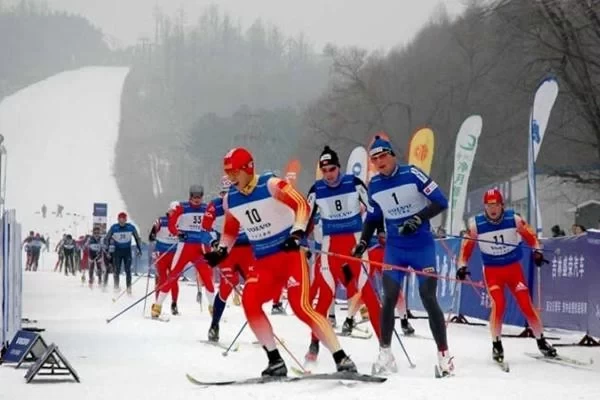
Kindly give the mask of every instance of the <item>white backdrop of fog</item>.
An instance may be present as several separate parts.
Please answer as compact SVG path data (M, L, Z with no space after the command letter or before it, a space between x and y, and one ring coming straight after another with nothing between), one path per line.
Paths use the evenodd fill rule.
M329 42L339 45L355 45L371 50L379 49L388 50L392 47L406 43L428 20L440 5L444 5L451 16L461 12L466 0L264 0L83 0L44 0L51 8L80 14L86 17L120 45L135 44L140 36L152 38L153 26L153 8L159 6L165 14L174 15L181 6L186 12L188 25L196 20L204 8L211 4L217 4L221 10L226 11L233 17L240 20L245 28L258 18L278 26L287 34L292 36L302 32L317 49Z

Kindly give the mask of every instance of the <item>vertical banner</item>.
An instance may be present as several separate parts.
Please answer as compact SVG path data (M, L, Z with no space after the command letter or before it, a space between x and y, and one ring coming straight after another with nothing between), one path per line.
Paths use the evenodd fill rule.
M22 276L23 272L21 254L21 230L20 226L16 221L16 214L14 210L8 210L3 213L0 231L1 245L1 249L0 284L2 285L0 303L0 347L6 343L11 341L13 337L21 328L22 306Z
M407 159L409 164L415 165L429 175L431 172L432 163L433 159L435 142L434 133L430 128L419 128L412 136L409 142L409 147Z
M463 121L456 138L454 161L454 166L451 184L451 192L448 218L450 222L446 225L449 229L447 233L453 235L458 235L464 228L464 213L466 202L468 187L468 182L476 153L479 139L482 129L482 118L478 115L471 115Z
M108 219L107 217L108 213L108 208L107 203L93 203L93 228L99 227L101 235L105 235L107 231L107 227Z
M365 184L368 183L373 175L377 173L377 170L373 164L369 159L368 164L368 168L367 177L365 183ZM389 137L385 132L381 131L381 132L376 133L371 139L367 148L367 151L375 141L375 136L378 136L385 140L390 141Z
M346 174L351 174L366 182L368 169L367 162L368 164L368 155L366 149L362 146L357 146L351 153L348 160L346 170Z
M285 180L289 183L295 188L297 187L297 180L300 173L301 168L301 164L298 159L293 159L288 162L285 168Z
M319 166L319 161L317 161L316 168L315 176L315 180L319 180L322 179L322 173Z
M535 163L540 150L552 110L558 95L559 89L557 81L554 77L548 77L539 84L534 97L529 126L528 151L528 178L529 200L529 212L528 219L531 224L536 227L538 234L542 231L541 213L536 193ZM533 222L535 218L535 225Z

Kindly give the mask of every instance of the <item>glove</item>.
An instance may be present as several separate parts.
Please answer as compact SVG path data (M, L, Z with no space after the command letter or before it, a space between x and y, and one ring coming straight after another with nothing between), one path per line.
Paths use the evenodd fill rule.
M292 232L288 238L282 243L281 248L283 251L287 252L296 251L300 249L300 240L303 235L304 235L304 231L300 230L299 230Z
M367 243L363 240L361 240L354 248L352 254L353 257L357 257L358 258L362 257L363 253L367 250Z
M415 233L421 225L422 224L422 220L419 216L415 215L411 217L404 221L403 225L399 228L399 233L402 235L409 235Z
M466 277L471 275L471 274L468 270L467 266L463 266L459 268L458 268L456 272L456 278L461 281L466 279Z
M342 265L342 270L344 277L346 285L350 283L352 281L353 277L353 276L350 265L346 263Z
M544 263L548 265L549 261L545 259L543 254L541 251L537 250L536 250L534 251L533 252L533 259L534 263L537 267L541 267Z
M142 253L141 249L137 248L139 249L136 249L136 257L141 257Z
M214 250L218 250L219 248L219 240L214 240L210 243L210 247Z
M183 232L178 232L178 235L177 235L180 241L185 241L187 238L187 233Z
M220 264L227 256L228 255L228 251L226 247L219 247L218 249L204 254L203 256L206 262L213 268Z

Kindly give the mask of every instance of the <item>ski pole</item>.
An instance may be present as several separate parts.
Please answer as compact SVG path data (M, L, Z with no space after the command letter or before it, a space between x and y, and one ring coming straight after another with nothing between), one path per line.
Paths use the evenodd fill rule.
M118 300L127 292L127 287L120 292L118 296L112 299L113 303L114 303ZM132 288L143 276L140 275L135 279L131 285Z
M169 278L161 285L157 287L153 290L118 313L112 317L107 319L106 322L109 323L121 315L153 294L169 283L171 283L171 279ZM189 268L194 266L194 263L189 263L186 268L182 269L174 278L174 280L178 280L179 276L186 272Z
M493 241L483 239L473 238L466 236L462 236L456 235L446 234L446 237L450 238L454 238L464 240L468 240L480 243L484 243L498 245L506 246L516 248L520 247L526 249L533 251L548 252L552 252L557 255L557 250L543 249L544 248L537 249L530 246L522 243L518 244L504 243L500 243Z
M413 270L408 268L370 260L362 260L361 258L335 253L315 249L314 252L352 262L363 262L368 264L382 267L382 270L395 270L407 272L413 272L417 275L419 275L458 282L462 284L468 285L479 288L485 288L485 286L482 282L466 281L462 281L456 278L449 277L434 273Z
M148 268L147 275L147 280L146 289L145 291L146 295L148 294L150 277L150 271ZM142 315L144 316L145 315L145 311L147 302L147 297L145 297L144 302Z
M240 329L237 334L234 338L229 346L222 354L223 356L227 356L229 352L238 339L248 323L248 321L245 321L243 325Z
M273 336L275 339L282 347L297 365L304 375L310 373L308 370L306 370L302 364L294 355L279 337L273 332ZM233 286L230 280L219 270L220 275L221 273L221 278L225 280L225 282L231 286L232 286L233 290L241 296L241 294L238 289L237 287Z
M152 263L155 265L165 254L166 256L167 252L171 250L177 243L176 243L172 245ZM125 289L121 291L117 297L112 299L113 302L115 302L125 294L127 290L127 288L125 288ZM131 285L132 288L143 276L142 274L135 279Z
M409 364L410 368L415 368L416 366L412 361L397 331L394 326L393 332L402 349ZM363 271L367 275L368 281L376 295L381 305L382 302L378 292L377 293L376 287L373 282L371 276L369 276L368 271L362 259L360 263Z

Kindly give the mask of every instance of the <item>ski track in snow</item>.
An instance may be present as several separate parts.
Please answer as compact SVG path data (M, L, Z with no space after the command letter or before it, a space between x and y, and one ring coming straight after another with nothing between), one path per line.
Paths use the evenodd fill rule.
M40 383L24 384L25 370L0 365L1 399L35 398L98 399L138 398L146 400L159 399L283 399L287 400L326 397L332 400L403 397L413 400L438 398L451 399L600 399L600 383L598 379L600 357L597 349L560 348L559 352L582 359L593 357L596 361L591 372L536 361L522 354L526 351L537 352L533 339L504 339L507 360L512 368L508 375L491 363L488 327L475 327L450 324L449 339L457 370L454 378L436 380L433 376L436 352L432 341L419 338L402 338L417 368L410 370L395 338L393 346L400 372L382 384L359 384L351 388L331 382L274 383L266 385L202 388L192 385L184 376L188 372L201 380L220 380L258 376L266 364L266 356L262 349L252 343L255 339L248 327L241 337L239 351L222 357L223 350L199 342L206 339L210 318L206 307L202 313L195 301L196 285L181 283L179 306L182 316L172 317L169 323L157 322L142 317L143 302L109 324L105 320L145 294L146 277L136 283L132 297L123 296L116 304L111 300L116 294L82 286L79 276L67 277L50 271L56 258L56 254L44 254L41 272L24 272L24 317L38 321L37 326L47 329L42 334L48 343L55 342L80 375L82 383L44 384ZM309 343L309 329L292 316L272 316L274 329L298 358L302 359ZM368 340L340 338L342 344L358 365L360 371L368 373L377 355L378 345L375 338ZM243 311L230 302L221 325L221 341L228 344L244 322ZM335 368L328 351L322 347L317 372L330 372ZM413 320L417 333L430 337L426 320ZM576 340L577 334L561 335L564 341ZM290 356L281 351L288 364L293 365ZM519 332L519 328L507 327L506 331ZM338 310L338 322L346 313ZM169 302L167 298L164 306L168 310Z
M114 177L113 167L120 120L121 95L124 81L129 69L124 67L87 67L81 69L63 72L32 85L4 99L0 104L0 131L4 136L8 154L7 169L7 208L17 208L17 219L21 222L24 236L30 229L51 235L54 244L65 228L69 233L84 234L91 228L93 202L108 202L108 222L116 221L116 214L125 207ZM59 220L51 213L56 212L57 204L64 205L63 218ZM46 220L41 217L40 209L44 203L48 209ZM87 219L75 219L66 213L84 214ZM71 225L74 220L78 223L78 227Z

